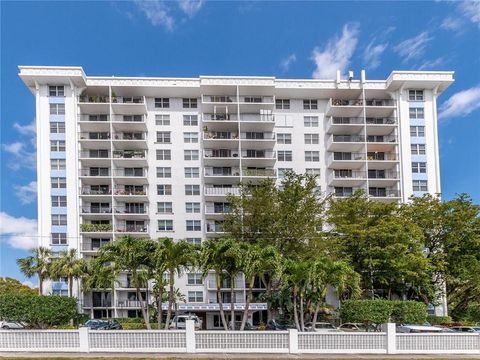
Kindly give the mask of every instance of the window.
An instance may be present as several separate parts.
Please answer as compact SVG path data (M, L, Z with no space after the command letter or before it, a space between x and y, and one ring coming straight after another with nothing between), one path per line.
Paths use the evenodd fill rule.
M143 122L143 115L123 115L123 121L126 122Z
M173 220L158 220L158 230L161 231L173 231Z
M161 185L157 185L157 195L172 195L172 185L166 184L159 184Z
M51 199L51 206L54 207L66 207L67 205L67 197L65 196L52 196Z
M186 209L186 213L200 213L200 203L196 202L187 202L186 204L185 202Z
M49 104L50 110L50 115L65 115L65 104Z
M412 162L412 173L426 173L426 163L424 162Z
M276 103L275 105L277 110L286 110L290 109L290 100L288 99L276 99Z
M51 122L50 125L50 133L65 133L65 123L63 122Z
M169 108L169 98L155 98L155 108Z
M334 190L335 196L343 197L350 196L353 194L353 188L351 187L335 187Z
M413 137L424 137L425 135L425 127L423 126L410 126L410 136Z
M422 90L409 90L409 101L424 101L424 91Z
M162 126L166 126L170 125L170 115L168 114L156 114L155 117L155 121L156 125Z
M198 133L194 132L185 132L184 135L184 143L198 143Z
M320 174L320 168L306 168L305 173L307 174L319 176Z
M188 273L187 276L187 284L190 285L202 285L203 281L202 274L200 273Z
M184 115L183 118L183 125L186 126L197 126L198 124L198 119L197 115Z
M51 159L51 170L65 170L66 168L66 160L64 159Z
M156 172L157 178L171 178L171 168L169 167L157 167Z
M187 243L198 246L202 245L201 244L201 238L189 238L187 237L186 239Z
M199 160L199 151L197 150L184 150L184 160Z
M318 127L319 125L318 117L314 116L305 116L304 119L304 127Z
M55 97L59 97L64 96L64 87L63 85L61 86L49 86L49 96Z
M424 108L409 108L409 118L412 119L424 119Z
M428 191L428 184L427 180L413 180L412 183L413 191L421 191L425 192Z
M67 234L65 233L52 233L51 236L51 244L54 245L66 245L67 243Z
M156 152L156 160L171 160L171 150L161 149L157 149Z
M426 149L425 144L411 144L411 154L414 155L425 155L426 153Z
M319 151L305 151L305 161L319 162Z
M277 143L280 144L292 144L292 135L289 133L278 133L277 136Z
M286 173L293 170L292 168L278 168L278 177L279 179L283 179L284 178Z
M203 301L203 292L201 291L188 291L188 302L193 302L193 303L197 302L198 303L202 303Z
M157 202L157 212L160 213L171 213L173 212L172 207L172 202Z
M65 151L65 141L61 140L52 140L51 142L50 140L51 146L50 150L53 151Z
M185 178L199 178L199 168L197 167L186 167L184 168L185 174Z
M157 132L156 134L157 136L157 140L156 138L157 143L171 143L171 132Z
M51 222L52 226L56 226L67 225L67 215L62 215L52 214L51 217Z
M195 98L183 98L183 108L197 108L197 99Z
M52 177L51 180L51 188L66 188L66 178L60 177Z
M278 151L278 161L292 161L292 151Z
M305 144L319 144L319 134L304 134L304 140Z
M304 110L317 110L318 108L317 100L307 99L305 100L303 100L303 106Z
M200 195L200 185L185 185L185 195Z
M201 220L186 220L186 231L201 231Z

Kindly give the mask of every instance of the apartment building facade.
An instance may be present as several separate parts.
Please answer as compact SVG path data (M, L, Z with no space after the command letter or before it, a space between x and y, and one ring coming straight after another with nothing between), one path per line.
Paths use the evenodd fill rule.
M50 247L55 252L75 248L84 259L91 259L102 246L126 234L137 237L185 239L199 245L203 240L222 236L222 218L228 210L227 194L238 194L239 182L258 182L268 178L280 179L287 170L317 174L319 190L341 197L363 188L373 201L404 202L411 196L440 193L440 180L436 99L453 81L453 72L393 71L386 80L366 80L364 71L359 79L307 80L291 80L261 77L203 76L196 78L95 77L86 75L81 67L52 67L20 66L20 76L36 98L39 245ZM82 292L79 283L73 289L84 311L94 317L124 317L138 315L139 304L128 274L123 274L115 289ZM220 327L213 275L203 280L200 273L192 271L179 278L177 283L188 302L178 304L179 311L196 313L204 319L204 327L212 329ZM235 308L242 311L245 301L245 280L240 276L235 281ZM66 294L68 286L62 281L49 283L44 290L48 293ZM254 323L260 321L267 304L257 302L252 305ZM230 284L223 284L225 303L230 301ZM262 283L254 285L257 293L262 292ZM435 312L444 313L441 306Z

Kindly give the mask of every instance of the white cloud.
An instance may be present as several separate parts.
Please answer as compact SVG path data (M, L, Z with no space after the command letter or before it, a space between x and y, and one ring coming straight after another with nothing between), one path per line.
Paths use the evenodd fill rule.
M14 185L14 190L15 188L16 193L15 195L19 198L22 204L28 204L32 203L35 199L37 195L37 182L33 181L29 183L29 184L21 186L17 185Z
M423 62L418 68L418 70L437 70L436 68L444 63L445 60L444 57L439 57L439 58L432 60L428 60Z
M445 119L459 117L463 117L468 115L474 111L480 108L480 85L464 90L457 92L444 102L440 108L440 112L438 116L439 119Z
M175 21L173 17L169 13L169 9L163 1L155 0L136 0L135 3L138 7L144 14L153 26L162 26L171 32L173 30Z
M330 79L335 78L337 70L340 70L342 74L346 72L348 66L351 58L355 50L358 40L359 24L355 23L346 23L343 28L341 36L336 35L328 40L327 45L322 49L315 47L312 54L312 58L316 64L316 68L312 75L313 78L320 79Z
M464 16L471 22L478 25L480 28L480 1L476 0L472 1L463 1L459 3L458 4L458 8L462 14Z
M14 123L14 127L20 134L30 136L35 136L36 134L36 127L35 118L31 123L26 125L22 125L17 123Z
M445 18L441 24L440 27L446 30L457 31L461 29L463 22L459 17L454 17L448 16L450 17Z
M386 49L389 43L377 44L374 45L375 39L373 39L364 50L363 58L365 66L370 69L377 69L380 64L381 63L380 58L383 53Z
M37 238L37 221L33 219L29 219L24 217L14 217L4 212L0 212L0 239L15 248L24 249L32 249L38 245Z
M288 71L292 63L294 63L297 59L295 54L294 53L289 55L286 58L282 59L280 63L280 67L284 72Z
M30 281L26 280L27 281L23 281L22 284L29 287L34 289L35 288L38 286L36 285Z
M10 144L1 144L4 151L12 155L11 159L8 159L8 166L13 170L18 170L22 168L27 168L33 170L36 168L36 153L28 150L23 142L18 141Z
M407 61L411 59L420 57L425 51L427 45L434 37L429 35L428 31L424 31L416 36L403 41L394 47L394 49L398 54L404 58L403 61Z
M204 3L204 1L202 0L179 0L179 6L182 11L189 17L191 18L200 10Z

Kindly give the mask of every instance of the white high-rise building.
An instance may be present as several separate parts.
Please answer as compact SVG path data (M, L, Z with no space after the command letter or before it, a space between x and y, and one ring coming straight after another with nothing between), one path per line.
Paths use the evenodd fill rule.
M202 76L195 78L100 77L86 75L81 67L20 66L20 77L36 97L38 212L39 245L50 247L53 252L74 248L88 260L105 244L127 234L139 237L185 239L198 245L203 239L222 236L222 216L228 209L225 195L238 193L238 182L257 182L268 177L281 178L286 170L318 174L318 185L321 190L339 196L348 196L357 189L364 189L371 199L389 202L406 202L410 196L441 193L436 99L453 81L453 72L393 71L386 80L366 80L364 71L358 79L341 80L339 75L334 80L280 79L268 77ZM116 317L137 316L139 305L128 275L123 274L116 289L94 291L83 294L78 284L73 288L84 310L96 317ZM214 277L203 279L199 273L187 273L177 283L188 302L179 304L180 311L191 311L202 317L206 328L220 327ZM244 308L245 284L240 276L234 290L239 311ZM67 287L64 282L52 282L44 289L48 293L67 293ZM258 322L266 305L255 302L253 321ZM224 301L230 302L229 284L225 284Z

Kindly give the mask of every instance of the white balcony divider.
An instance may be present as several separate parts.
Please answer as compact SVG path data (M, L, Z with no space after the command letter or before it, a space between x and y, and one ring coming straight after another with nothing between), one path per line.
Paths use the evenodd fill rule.
M480 355L480 334L464 333L396 334L395 324L387 324L385 332L357 333L329 332L299 332L293 328L287 331L194 331L194 320L186 320L186 330L118 330L112 331L80 329L76 330L0 330L0 352L77 352L151 353L156 352L187 353L268 353L299 354L303 353L320 354L462 354Z

